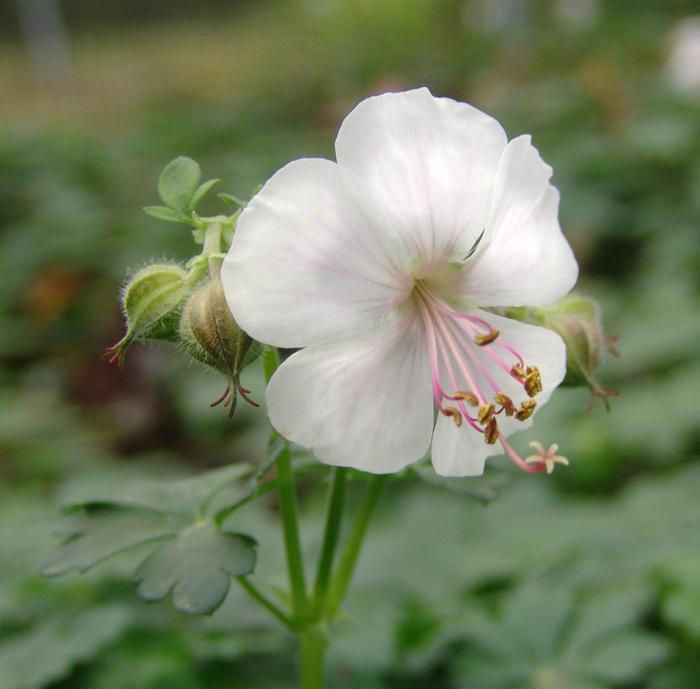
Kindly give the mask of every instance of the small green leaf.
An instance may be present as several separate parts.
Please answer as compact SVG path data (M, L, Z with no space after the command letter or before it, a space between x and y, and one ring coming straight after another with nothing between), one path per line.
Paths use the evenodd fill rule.
M143 208L145 213L155 218L169 222L182 223L191 224L191 220L188 216L165 206L147 206Z
M190 201L189 206L189 210L194 210L209 191L213 186L220 181L217 179L211 179L201 184L196 190Z
M253 571L256 559L255 541L247 536L221 531L210 521L203 521L190 526L147 558L136 571L135 577L139 584L139 594L148 601L160 600L170 593L175 607L183 612L194 614L210 614L223 602L229 589L230 577L247 575Z
M178 157L169 163L161 173L158 183L158 192L163 203L174 210L186 215L190 209L192 200L198 189L201 177L201 171L199 165L192 159L185 157Z

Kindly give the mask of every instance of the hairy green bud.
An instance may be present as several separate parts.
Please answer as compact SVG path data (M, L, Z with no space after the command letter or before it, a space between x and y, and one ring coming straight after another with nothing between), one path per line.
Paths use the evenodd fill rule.
M149 265L136 272L127 282L122 292L121 301L127 324L127 332L119 342L107 350L106 354L110 362L118 362L122 364L129 345L136 340L158 340L173 341L177 340L179 314L189 289L186 279L188 274L182 267L176 264L163 263Z
M239 394L251 404L260 406L247 396L250 391L241 386L239 379L241 371L260 355L260 345L247 335L236 323L232 316L225 298L220 278L214 278L195 291L187 301L182 311L179 327L179 339L186 352L194 359L224 374L230 381L222 397L211 405L213 406L222 403L229 407L229 416L233 415Z

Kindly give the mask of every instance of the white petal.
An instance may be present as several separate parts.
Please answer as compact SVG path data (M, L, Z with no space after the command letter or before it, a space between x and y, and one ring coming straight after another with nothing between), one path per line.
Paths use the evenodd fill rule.
M481 244L473 262L468 263L462 277L460 291L475 303L484 306L541 306L551 303L564 296L575 284L578 273L578 267L570 247L562 233L558 220L559 193L548 182L552 169L542 161L536 148L531 145L529 136L521 136L510 142L503 153L498 171L491 215Z
M405 309L402 317L382 329L378 328L341 341L310 346L288 358L273 376L266 393L269 414L273 426L285 437L313 451L317 458L328 464L352 467L374 473L394 473L425 455L429 444L433 421L432 403L428 357L423 328L410 309Z
M414 245L419 262L415 269L415 277L422 277L432 270L430 266L445 260L461 260L471 248L483 229L488 217L497 166L507 141L505 133L497 121L469 105L446 98L436 98L425 88L399 93L389 93L364 100L344 119L336 140L336 155L339 163L352 169L368 183L383 204L401 224L401 230Z
M435 427L432 441L431 458L433 466L437 474L448 477L477 476L483 474L486 457L501 453L500 445L487 445L483 439L483 435L465 423L458 429L450 418L440 414Z
M500 332L501 339L516 349L525 360L526 364L535 365L540 369L543 391L536 396L537 407L534 414L547 402L553 392L563 379L566 372L566 348L560 336L550 330L502 317L477 309L473 314L484 319ZM469 476L482 474L484 460L488 457L504 453L500 444L489 445L484 442L483 436L465 423L457 430L452 420L440 415L433 438L432 461L437 473L446 476ZM500 390L510 397L517 406L529 399L521 384L505 372L487 356L486 347L475 346L471 348L478 360L498 385ZM534 416L522 422L500 413L497 418L500 431L505 437L532 426ZM475 365L470 364L471 369L484 397L488 399L493 398L494 393L485 375L478 373ZM508 364L515 363L514 357L495 345L488 345Z
M306 159L290 163L273 176L245 209L239 219L231 248L221 270L227 301L237 322L255 339L281 347L298 347L342 336L367 327L382 319L410 287L410 281L396 265L396 252L391 245L390 228L355 174L333 162L319 159Z

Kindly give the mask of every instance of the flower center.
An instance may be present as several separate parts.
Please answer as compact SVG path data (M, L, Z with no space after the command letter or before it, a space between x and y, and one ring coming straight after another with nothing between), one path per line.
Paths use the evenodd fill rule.
M542 463L523 460L500 432L498 416L510 417L522 422L532 415L536 407L535 397L542 391L541 377L537 366L528 363L512 344L502 338L499 331L482 318L457 311L450 306L421 281L417 279L414 290L414 297L424 325L427 338L434 402L438 412L451 418L459 429L465 424L481 434L487 444L501 443L504 450L522 470L538 473L547 467ZM501 387L487 366L484 356L522 387L529 398L517 406Z

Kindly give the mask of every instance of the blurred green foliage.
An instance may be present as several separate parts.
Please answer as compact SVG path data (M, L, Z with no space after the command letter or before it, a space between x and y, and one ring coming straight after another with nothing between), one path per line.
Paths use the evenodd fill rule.
M583 390L561 389L517 442L523 449L529 439L557 440L573 465L550 478L514 476L500 459L481 482L454 482L448 492L414 478L389 485L347 604L333 631L329 688L562 689L691 689L700 677L700 555L697 391L700 387L700 161L700 96L673 91L663 70L673 23L693 11L693 2L562 2L422 0L414 3L298 0L235 16L237 28L276 70L234 76L239 86L212 99L205 73L168 98L161 93L118 121L91 121L78 101L72 126L46 112L42 123L6 122L0 133L0 525L0 686L4 689L193 689L289 687L293 664L292 639L234 588L216 614L204 619L187 618L165 603L148 605L135 596L131 572L149 553L140 546L81 576L44 580L39 573L55 544L50 534L59 502L77 502L90 491L166 477L175 479L237 460L263 461L268 436L260 412L241 404L233 421L208 406L223 382L164 347L130 349L124 374L99 361L100 352L123 334L117 292L128 268L137 269L153 258L182 260L190 255L191 232L146 216L140 208L158 202L154 182L164 163L177 155L192 155L223 190L244 197L284 162L299 156L332 155L332 135L345 112L365 93L426 83L436 92L470 101L501 119L511 136L530 131L562 192L561 221L582 265L579 291L600 300L607 332L619 336L620 357L608 361L602 381L623 393L609 414ZM253 534L259 544L255 580L271 591L281 590L284 570L272 496L236 511L224 527ZM317 553L321 531L322 483L314 473L302 479L306 548ZM250 370L243 380L261 400L261 376ZM157 49L181 53L176 38Z

